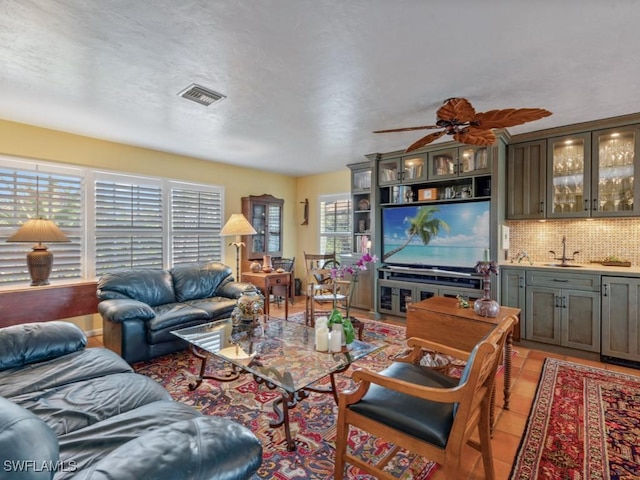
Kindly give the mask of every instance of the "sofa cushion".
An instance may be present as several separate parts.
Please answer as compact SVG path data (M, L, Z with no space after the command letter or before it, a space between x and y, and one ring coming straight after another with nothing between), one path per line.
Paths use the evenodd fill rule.
M75 325L67 322L57 321L27 324L7 327L0 330L0 371L33 363L43 361L83 349L86 345L87 340L83 331Z
M97 294L100 300L128 298L141 301L153 307L164 304L176 302L173 286L173 280L169 271L160 269L138 268L138 269L125 270L104 274L98 281Z
M30 480L49 479L53 478L52 466L56 465L59 453L58 442L54 432L40 419L36 415L4 398L0 397L0 450L2 458L2 471L8 478L20 480Z
M147 341L151 344L174 340L177 338L170 332L173 330L203 323L209 320L207 312L201 309L195 308L183 303L173 303L154 307L155 317L147 322Z
M47 361L9 369L0 372L0 395L9 398L72 383L113 374L133 371L127 362L115 353L107 349L101 348L90 348L62 356Z
M255 436L247 429L228 419L209 417L197 417L189 420L183 420L147 433L131 441L115 450L94 465L83 471L75 479L109 480L116 478L167 480L184 479L197 480L201 479L232 480L248 478L260 467L262 456L262 446Z
M233 310L237 304L237 300L223 297L214 297L210 298L196 299L185 302L188 305L194 308L204 310L210 320L215 320L230 317Z
M148 377L134 373L128 372L108 375L68 384L53 388L13 397L12 401L36 415L46 423L58 436L63 435L137 408L143 405L161 400L172 400L170 394L159 384Z
M109 418L79 430L58 437L60 452L60 459L64 462L74 462L78 471L83 470L108 455L120 446L134 440L147 432L184 420L189 420L202 415L192 407L170 400L150 403L133 410ZM55 480L60 480L73 477L79 472L58 472ZM132 479L137 477L126 476ZM146 476L142 478L153 478Z
M208 263L197 265L180 265L173 268L170 271L173 278L176 301L181 302L196 299L213 297L219 285L233 273L230 268L221 263L215 262L208 262Z

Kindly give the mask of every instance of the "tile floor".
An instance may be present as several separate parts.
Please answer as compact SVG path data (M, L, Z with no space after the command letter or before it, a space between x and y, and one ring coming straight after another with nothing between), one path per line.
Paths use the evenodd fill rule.
M514 348L517 352L512 361L512 390L509 410L502 409L503 401L501 393L496 396L496 410L497 420L492 441L492 445L496 480L504 480L508 478L535 394L545 357L554 357L578 363L593 365L601 368L625 372L635 375L640 375L640 371L633 369L565 355L561 355L524 347L514 342ZM485 478L479 452L468 446L468 453L465 458L464 463L465 476L459 480L479 480ZM289 310L290 314L304 311L304 297L298 297L294 305L290 305ZM89 347L102 346L102 339L99 335L89 339ZM442 470L438 470L431 480L446 480ZM498 376L497 381L498 392L502 392L503 386L503 376ZM272 306L271 315L280 316L279 311L284 309ZM392 323L404 323L393 317L388 317L382 320ZM358 310L358 316L364 317L368 314Z

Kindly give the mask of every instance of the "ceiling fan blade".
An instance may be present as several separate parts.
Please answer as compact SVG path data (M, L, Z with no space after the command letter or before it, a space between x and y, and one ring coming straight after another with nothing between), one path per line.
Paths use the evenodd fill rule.
M438 109L437 114L438 118L445 121L452 121L454 120L459 123L464 123L472 121L475 117L476 113L474 108L469 101L463 98L451 98L446 101L443 106Z
M513 109L493 110L477 114L473 121L474 126L480 127L486 129L511 127L550 116L552 113L544 109L538 108L522 108L520 109Z
M428 129L433 129L440 128L439 126L435 125L429 125L427 126L421 126L402 128L373 131L372 133L384 133L397 132L410 131Z
M407 153L418 149L430 143L444 135L447 132L443 130L443 131L431 133L423 137L408 147L405 151Z
M492 145L496 140L495 134L490 130L468 127L453 135L453 138L458 142L472 145L485 146Z

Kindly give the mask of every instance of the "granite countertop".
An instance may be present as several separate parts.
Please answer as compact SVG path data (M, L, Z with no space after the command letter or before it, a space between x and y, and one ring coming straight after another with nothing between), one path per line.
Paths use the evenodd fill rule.
M535 262L531 264L526 260L519 263L504 261L499 264L500 268L512 268L549 270L562 271L566 273L583 273L627 276L640 276L640 266L623 267L617 266L605 266L599 263L589 263L569 262L577 267L563 267L548 265L547 263Z

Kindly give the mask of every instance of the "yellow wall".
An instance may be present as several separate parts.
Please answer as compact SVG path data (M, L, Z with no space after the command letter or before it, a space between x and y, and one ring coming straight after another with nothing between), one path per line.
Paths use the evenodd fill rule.
M333 173L313 175L297 178L297 216L296 221L298 226L296 260L296 278L305 279L304 252L313 253L319 253L319 205L318 196L328 194L349 193L351 187L349 170L346 166L343 170ZM303 218L303 203L305 199L309 199L309 220L308 225L301 225Z
M268 194L284 199L283 224L283 256L297 258L296 277L304 278L303 251L318 251L318 196L322 194L350 192L350 174L347 167L335 173L298 178L214 162L101 140L8 121L0 120L0 154L102 169L119 172L168 178L190 182L220 185L225 186L225 218L241 210L241 196ZM91 320L76 320L87 331L101 329L101 321L95 318ZM235 248L227 247L224 254L224 263L235 266ZM303 207L301 203L307 197L310 203L308 226L301 226L303 219Z

